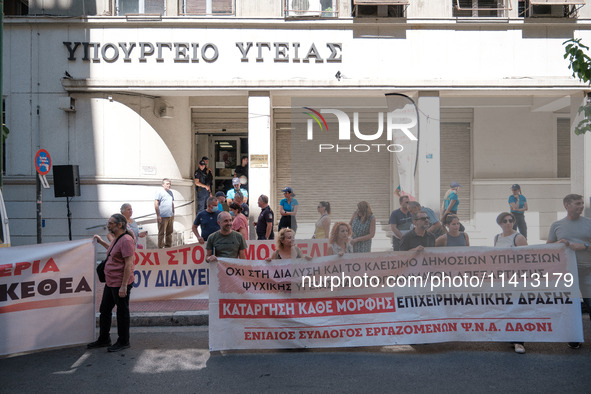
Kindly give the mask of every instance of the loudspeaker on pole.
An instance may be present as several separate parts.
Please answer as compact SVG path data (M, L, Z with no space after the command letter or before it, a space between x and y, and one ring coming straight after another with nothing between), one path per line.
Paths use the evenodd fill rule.
M78 165L53 165L53 172L54 194L55 197L69 197L80 196L80 190L79 167Z

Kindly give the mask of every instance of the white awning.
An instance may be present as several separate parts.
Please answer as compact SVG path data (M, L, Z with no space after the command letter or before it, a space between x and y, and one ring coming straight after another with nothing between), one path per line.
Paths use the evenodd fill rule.
M585 0L530 0L530 4L533 5L585 5Z
M408 5L410 4L410 0L354 0L353 3L355 5Z

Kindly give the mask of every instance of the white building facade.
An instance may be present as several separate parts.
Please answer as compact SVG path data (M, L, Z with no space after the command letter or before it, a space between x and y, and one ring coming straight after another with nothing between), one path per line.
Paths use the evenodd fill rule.
M451 181L461 183L459 213L475 244L492 245L497 213L507 210L511 184L519 183L530 207L526 215L531 240L544 241L551 223L564 215L561 199L568 193L584 194L588 217L591 194L591 135L576 136L572 130L579 121L578 108L585 103L589 87L571 77L562 42L575 37L591 45L591 8L580 0L560 5L534 0L529 2L441 0L344 1L172 0L29 1L28 9L12 4L13 14L4 18L3 94L6 126L11 130L6 145L6 168L3 191L10 220L13 245L31 244L37 241L35 152L43 148L50 153L53 165L79 165L81 193L70 202L73 238L89 238L124 201L132 204L139 223L155 237L154 194L163 178L171 178L176 202L175 243L192 242L191 225L195 215L193 174L202 156L209 156L217 188L224 189L242 155L250 158L249 188L251 217L257 217L257 196L266 193L276 214L283 186L293 186L299 203L300 238L312 236L318 201L331 201L333 221L349 221L358 201L365 200L371 204L379 227L374 250L387 249L389 213L399 205L395 191L401 180L395 155L361 140L343 144L340 152L327 152L322 161L299 150L292 117L301 102L345 99L361 103L384 101L387 93L407 94L419 108L419 140L413 193L422 204L437 210ZM65 199L54 197L52 188L42 191L43 242L66 240L68 232ZM335 143L327 133L325 142Z

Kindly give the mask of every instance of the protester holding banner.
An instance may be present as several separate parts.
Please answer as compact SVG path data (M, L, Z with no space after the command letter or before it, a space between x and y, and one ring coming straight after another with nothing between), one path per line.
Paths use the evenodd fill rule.
M371 248L372 240L375 235L376 225L376 221L369 204L367 201L362 201L357 204L357 209L353 215L349 223L352 227L353 235L352 240L350 241L353 246L354 253L360 253L371 252Z
M497 234L494 239L494 247L509 247L526 246L527 244L525 237L512 228L515 221L513 214L507 212L503 212L497 216L497 222L503 231L501 234ZM519 354L524 354L526 351L523 342L514 342L513 344L515 352Z
M502 228L503 232L495 236L494 241L494 247L506 247L525 246L527 245L527 241L523 235L513 229L513 225L515 222L515 218L512 213L504 212L499 214L496 220L499 226Z
M217 261L217 257L235 258L246 259L245 249L248 247L244 238L240 233L232 230L232 216L227 212L223 212L218 215L217 219L220 229L208 237L206 248L206 261L210 263Z
M589 310L591 309L591 219L582 216L584 209L584 200L582 195L574 194L569 194L563 198L563 203L567 213L566 217L553 223L550 228L547 243L552 243L561 242L574 251L575 251L578 270L579 286L584 302ZM580 348L581 344L577 342L569 342L569 347L576 349Z
M290 259L297 258L295 259L304 258L307 260L311 260L311 257L303 254L299 248L295 244L295 232L288 228L284 228L279 231L276 241L276 249L270 257L265 261L269 262L275 259Z
M314 234L312 238L315 239L323 239L328 238L329 233L330 229L331 220L329 215L330 213L330 203L326 201L320 201L318 205L317 209L320 215L321 215L315 226L315 230Z
M460 230L460 224L459 219L456 215L452 214L448 214L444 219L445 224L448 229L447 233L442 235L436 239L435 246L439 247L452 246L470 246L468 234Z
M332 230L330 234L328 250L328 255L332 255L336 254L342 256L346 253L353 253L353 248L349 241L352 234L352 230L350 225L346 223L342 222L338 222L334 224L334 225Z
M400 251L411 251L422 252L427 247L435 247L435 236L426 230L429 228L429 219L427 213L421 210L421 211L412 214L414 228L405 234L402 238L400 244Z
M132 273L135 250L135 243L133 237L127 229L127 220L122 214L113 214L107 222L108 231L116 238L110 245L98 235L94 236L98 243L108 249L105 270L106 281L100 308L99 338L86 346L90 348L107 347L109 352L116 352L130 347L129 337L130 325L130 313L129 309L130 291L132 287L134 278ZM112 310L117 305L117 322L118 338L115 344L111 345L110 334Z
M439 220L437 216L433 210L427 207L423 206L417 201L410 201L408 204L408 208L411 214L417 213L422 210L426 213L429 219L429 225L430 227L426 230L434 235L436 239L440 236L446 233L445 227L443 225Z

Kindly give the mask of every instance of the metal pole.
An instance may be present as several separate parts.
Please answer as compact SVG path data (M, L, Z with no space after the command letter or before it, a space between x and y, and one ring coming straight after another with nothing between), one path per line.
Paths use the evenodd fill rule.
M68 210L68 237L70 240L71 242L72 238L72 212L70 212L70 197L66 197L66 207Z
M69 205L69 197L65 197L67 198L67 208L68 226L69 239L70 241L72 240L71 221L71 216L72 216Z
M42 189L40 176L37 172L36 175L36 221L37 239L37 243L40 244L42 243ZM36 119L37 123L37 133L40 142L40 130L39 126L40 122L40 108L38 105L36 109L37 115ZM37 147L39 150L39 143Z
M3 58L3 24L4 4L4 0L0 0L0 107L0 111L4 111L4 104L2 84L3 74L2 70ZM3 184L3 176L4 166L3 168L4 159L3 155L4 149L4 124L2 118L1 121L2 130L0 130L0 188Z

